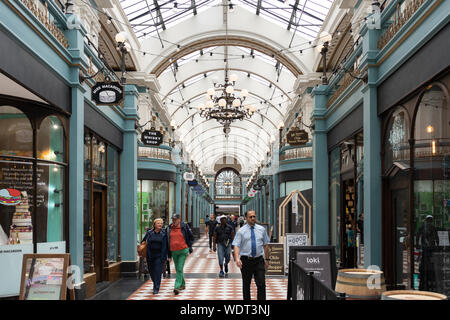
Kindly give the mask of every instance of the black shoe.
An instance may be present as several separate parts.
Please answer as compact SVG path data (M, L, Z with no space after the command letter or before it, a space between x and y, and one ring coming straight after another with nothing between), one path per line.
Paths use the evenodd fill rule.
M153 292L153 294L158 294L159 290L154 289Z
M177 295L179 294L180 290L178 289L174 289L174 294Z
M225 269L225 273L228 273L228 264L225 264L225 268L223 269Z

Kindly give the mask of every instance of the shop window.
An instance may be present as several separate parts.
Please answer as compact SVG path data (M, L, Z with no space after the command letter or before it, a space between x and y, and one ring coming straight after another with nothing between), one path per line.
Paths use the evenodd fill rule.
M0 156L33 157L33 130L30 122L26 115L23 112L16 108L8 106L0 106L0 128L3 128L0 131Z
M29 119L17 108L6 106L0 106L0 165L0 226L0 244L32 244L34 240L39 243L64 241L65 187L66 158L64 154L64 148L65 142L62 124L56 116L49 116L40 122L41 126L37 131L37 142L36 150L33 150L33 141L34 135L32 127L37 127L40 119L36 118ZM50 147L54 150L61 150L61 154L55 154L51 157L42 154L50 155ZM34 154L39 156L33 159Z
M49 116L43 120L39 128L38 133L37 146L38 144L37 153L37 157L40 159L58 162L63 162L65 149L65 144L63 128L59 119L55 116Z
M286 182L285 184L284 182L280 184L280 198L283 197L287 196L286 195Z
M92 172L94 181L102 183L106 183L106 150L105 143L99 140L94 136L92 136L92 149L91 147L92 153Z
M330 223L330 239L331 245L335 246L336 250L336 255L338 266L340 263L340 243L341 245L340 236L340 223L341 217L340 210L341 204L340 170L340 153L341 155L340 147L337 147L331 151L329 157L330 176L329 197L329 209L330 215L329 219Z
M450 183L448 171L450 152L450 114L448 110L448 98L440 86L436 85L427 88L418 106L415 123L414 132L415 143L414 148L414 202L413 206L414 218L414 265L413 288L421 290L432 291L450 295L450 245L449 241L450 221Z
M107 209L107 259L110 261L117 261L118 251L118 229L119 223L118 219L119 205L119 153L112 147L108 146L107 150L108 154L107 160L108 162L107 170L108 178L108 186Z
M165 181L145 180L138 180L138 224L137 241L141 240L145 234L146 230L152 227L154 219L158 218L162 218L166 224L169 223L169 182Z
M305 181L290 181L286 182L285 186L286 186L285 194L288 195L293 191L295 190L302 191L312 189L312 182L311 180L307 180Z

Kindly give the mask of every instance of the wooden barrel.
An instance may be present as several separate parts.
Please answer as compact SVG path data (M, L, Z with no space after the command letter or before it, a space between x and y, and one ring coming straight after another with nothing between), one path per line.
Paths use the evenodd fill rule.
M447 296L437 293L425 291L409 290L394 290L392 291L387 291L382 293L381 300L447 300Z
M337 292L346 293L348 300L379 300L381 296L382 292L386 291L385 279L384 278L384 273L380 271L364 269L340 269L338 273L335 290ZM375 282L374 277L379 277Z

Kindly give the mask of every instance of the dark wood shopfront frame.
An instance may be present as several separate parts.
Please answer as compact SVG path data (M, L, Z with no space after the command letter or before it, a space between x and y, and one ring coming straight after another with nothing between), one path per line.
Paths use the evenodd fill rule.
M413 212L414 204L414 184L416 172L415 171L415 138L414 134L417 114L423 97L428 90L433 86L437 86L441 88L446 97L447 107L449 107L450 95L446 84L435 79L443 79L445 74L447 77L447 83L450 83L450 79L448 76L450 73L450 68L448 68L438 76L431 79L410 94L405 99L388 110L387 114L382 118L381 145L382 171L382 207L383 211L382 218L382 269L384 270L386 283L388 290L403 289L403 286L393 283L395 263L393 259L393 251L395 247L392 245L394 240L393 237L392 227L394 223L390 193L391 191L389 183L390 173L392 166L386 169L385 158L385 142L387 138L390 121L393 115L399 108L403 108L408 116L408 120L410 124L409 133L409 175L409 234L408 238L410 269L410 283L414 284L414 234L415 216ZM406 104L412 101L407 107Z
M85 126L84 138L87 134L91 137L90 142L90 170L88 174L88 184L90 196L90 202L89 211L90 217L89 226L92 231L92 235L94 235L94 192L105 192L105 198L103 202L102 223L102 234L101 236L103 240L102 254L103 266L102 274L98 276L103 280L111 281L116 279L118 273L116 271L112 276L110 268L112 264L121 262L120 240L121 234L121 226L120 222L121 216L121 212L120 208L121 204L120 196L121 190L120 183L121 185L120 164L120 150L115 148L118 154L118 195L117 221L118 229L117 261L111 263L111 261L107 260L106 254L107 250L107 240L106 236L107 230L107 204L108 182L108 172L107 168L108 162L108 157L107 146L115 147L111 143L100 137L94 132ZM93 171L93 164L92 160L93 156L93 150L92 137L96 138L98 142L103 142L105 145L105 183L99 182L94 180ZM94 252L93 248L95 248L94 236L90 236L91 252L91 264L89 268L89 273L96 273L94 264L95 262Z

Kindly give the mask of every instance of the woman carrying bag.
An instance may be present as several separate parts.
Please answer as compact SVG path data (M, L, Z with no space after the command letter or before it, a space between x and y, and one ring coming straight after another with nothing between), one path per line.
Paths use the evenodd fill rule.
M165 265L167 258L167 243L168 243L166 231L162 228L163 226L163 219L158 218L153 221L153 229L147 231L144 237L141 242L141 250L143 249L142 244L146 244L146 250L145 250L148 268L153 284L153 293L158 294L160 286L163 269Z

